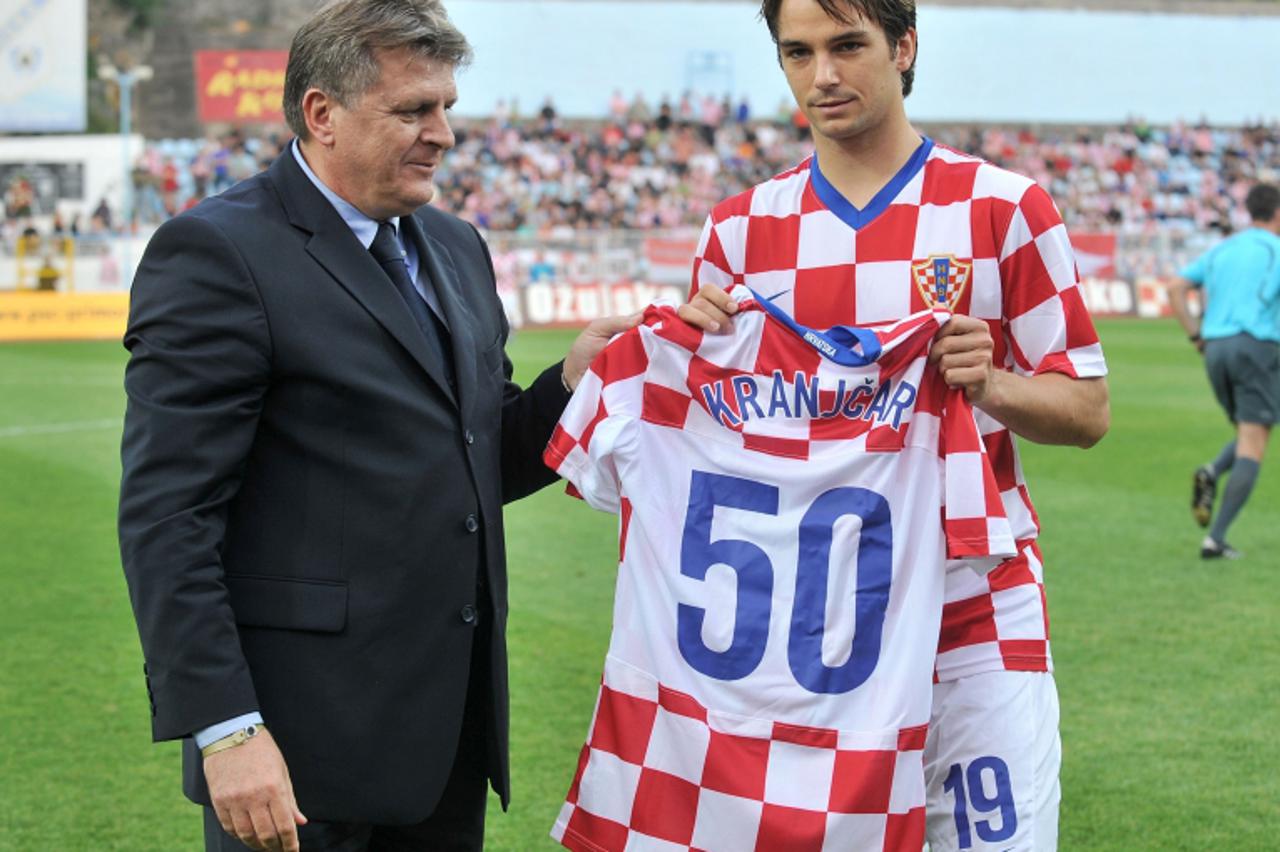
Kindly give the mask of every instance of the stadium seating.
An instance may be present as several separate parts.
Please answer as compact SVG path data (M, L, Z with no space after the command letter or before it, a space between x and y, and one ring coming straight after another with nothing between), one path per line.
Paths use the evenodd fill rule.
M490 119L457 121L458 145L444 161L438 202L484 229L546 235L581 230L650 230L700 226L712 204L796 163L811 150L807 135L780 119L740 121L727 112L715 127L704 127L699 118L664 120L645 111L636 120L564 122L541 115L521 120L503 114ZM936 140L1031 176L1050 189L1071 229L1135 236L1212 231L1230 232L1248 224L1241 200L1251 181L1280 175L1280 125L1228 129L1182 124L1157 129L1136 121L1119 127L1059 127L1044 129L961 126L921 127ZM256 170L281 150L282 137L244 138L234 133L220 139L159 141L149 144L135 172L140 223L153 224Z

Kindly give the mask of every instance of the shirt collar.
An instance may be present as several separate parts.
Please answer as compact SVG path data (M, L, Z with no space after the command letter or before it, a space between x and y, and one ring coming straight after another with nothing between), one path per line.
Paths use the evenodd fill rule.
M291 144L292 154L306 176L330 203L366 250L370 247L376 235L380 223L366 215L327 186L312 170L303 156L297 138ZM394 227L399 239L399 217L392 217L387 220Z

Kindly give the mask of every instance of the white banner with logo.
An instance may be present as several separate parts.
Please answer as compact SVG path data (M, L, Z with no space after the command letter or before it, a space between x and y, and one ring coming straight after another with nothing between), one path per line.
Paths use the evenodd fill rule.
M86 128L86 48L87 26L86 0L4 0L0 5L0 132L83 132Z

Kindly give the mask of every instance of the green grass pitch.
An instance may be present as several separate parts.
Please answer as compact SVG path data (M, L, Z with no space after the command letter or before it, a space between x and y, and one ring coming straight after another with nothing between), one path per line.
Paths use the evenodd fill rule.
M1280 461L1270 461L1231 539L1248 557L1236 563L1202 563L1196 555L1200 534L1188 511L1190 473L1229 437L1229 428L1213 403L1197 357L1171 321L1100 322L1112 372L1113 426L1107 438L1091 452L1023 445L1025 467L1043 524L1064 744L1062 850L1265 850L1280 847L1280 472ZM0 850L167 850L200 848L200 813L181 797L177 746L150 744L140 655L114 539L123 351L116 343L0 345ZM514 804L508 814L490 809L488 849L555 849L546 835L567 788L590 714L609 628L615 550L613 521L552 488L509 509ZM560 356L571 334L523 332L509 348L523 379Z

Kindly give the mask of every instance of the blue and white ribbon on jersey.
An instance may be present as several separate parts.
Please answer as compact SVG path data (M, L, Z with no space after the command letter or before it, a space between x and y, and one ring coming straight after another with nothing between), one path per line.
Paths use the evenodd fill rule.
M838 325L823 331L812 329L800 324L771 302L752 291L756 301L770 316L787 327L829 361L845 366L860 367L874 363L881 356L882 346L877 335L866 328Z

